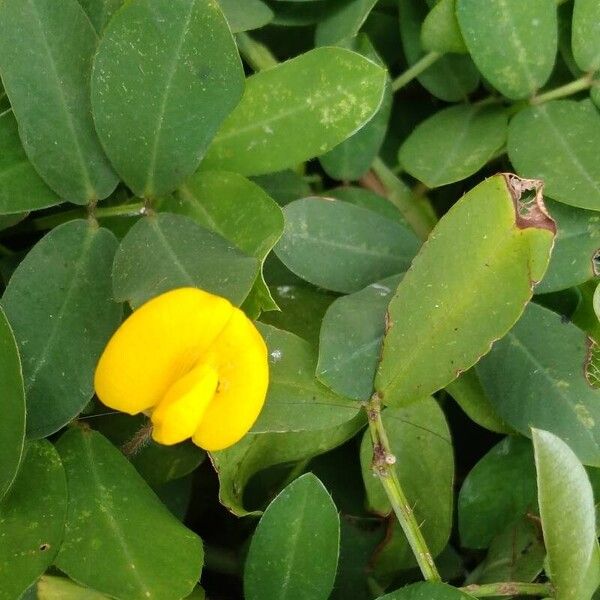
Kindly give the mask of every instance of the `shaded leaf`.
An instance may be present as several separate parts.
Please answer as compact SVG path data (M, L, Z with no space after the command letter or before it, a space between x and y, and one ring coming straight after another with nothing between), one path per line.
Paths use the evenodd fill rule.
M530 304L521 318L509 333L492 347L492 351L476 367L485 391L503 419L523 435L530 436L530 427L543 428L565 439L583 462L593 466L600 466L600 390L592 389L585 378L584 373L587 351L587 338L584 332L552 311L535 304Z
M574 4L572 26L572 47L574 59L581 70L587 72L593 72L600 69L600 5L594 0L575 0Z
M510 175L498 175L484 181L460 199L438 223L399 286L389 308L389 329L384 340L382 359L375 383L385 403L398 404L425 397L445 386L489 351L492 342L505 334L519 317L532 295L533 285L542 278L547 265L555 231L554 224L545 211L540 194L539 183L519 179ZM527 204L520 194L535 187L536 199Z
M310 195L311 189L308 183L304 180L302 176L295 171L289 170L285 170L268 174L253 177L252 180L265 190L269 196L282 206L294 200L306 197Z
M419 243L415 235L399 223L388 220L373 212L345 202L313 197L299 200L289 204L284 209L285 225L284 234L274 250L278 257L294 273L313 284L335 291L348 293L360 290L368 284L383 278L406 270L418 249Z
M494 106L458 105L439 111L418 126L402 145L399 154L399 161L407 172L431 188L437 187L465 179L483 167L506 142L508 122L505 110L501 107Z
M434 51L442 53L467 53L468 51L462 36L456 16L456 0L441 0L431 8L423 22L421 32L421 40L424 49L428 51Z
M454 587L443 583L423 582L410 585L380 597L376 600L467 600L475 598L469 594L465 593Z
M118 180L102 149L95 130L91 114L89 80L92 60L97 47L97 36L84 11L76 0L5 0L0 7L0 73L19 126L19 132L26 153L35 168L49 186L64 199L80 204L105 198L114 190ZM64 34L68 23L68 35Z
M35 441L27 444L19 473L12 487L0 504L0 537L3 541L0 545L0 599L5 600L13 600L20 597L53 562L59 550L63 535L67 508L67 492L64 471L57 452L48 441Z
M330 495L316 476L309 473L295 480L280 493L266 509L252 537L244 570L244 583L245 597L249 600L261 600L265 598L276 600L320 600L328 597L332 590L336 573L339 552L340 534L340 525L336 507Z
M30 437L45 437L61 428L78 414L93 396L93 376L97 361L107 341L121 320L122 310L112 299L110 272L118 241L110 231L83 220L74 220L53 229L34 246L13 273L2 299L2 305L13 330L21 353L27 405L27 432Z
M238 306L249 293L259 269L259 262L256 258L248 256L230 244L220 236L196 224L191 218L167 213L142 218L131 228L121 243L115 257L113 269L113 287L115 298L120 301L127 301L135 308L155 296L178 287L198 287L212 293L226 297Z
M382 101L387 72L369 60L353 52L341 48L325 47L313 50L270 69L258 73L248 78L242 100L220 129L203 163L206 168L230 170L247 175L257 175L282 170L326 152L351 135L372 118Z
M243 89L243 70L231 32L215 0L131 0L116 14L103 34L94 63L92 78L92 101L95 123L101 140L111 161L128 186L139 196L154 197L170 192L194 172L219 126L240 100Z
M544 85L551 74L555 61L558 39L556 0L489 0L483 4L477 0L456 0L456 14L465 43L475 63L485 78L504 95L513 100L528 97Z
M57 445L67 476L69 503L65 537L56 562L57 566L73 580L107 594L124 600L144 598L178 599L191 592L200 575L203 558L202 543L196 535L181 525L167 510L121 453L100 434L90 430L72 429L61 437ZM151 538L152 543L148 543L148 528L150 524L152 533Z
M269 386L266 402L256 422L250 430L255 433L322 430L342 425L355 417L362 408L359 403L334 393L317 381L314 375L317 361L316 352L309 343L290 333L282 331L270 326L260 324L259 329L267 344L269 355Z
M597 151L600 140L600 115L590 101L577 102L570 100L559 100L521 110L510 122L507 148L510 160L521 176L540 178L544 180L546 193L553 199L573 206L595 210L600 209L600 156ZM543 140L543 152L540 152L540 140Z
M236 33L260 28L269 23L273 17L273 12L265 3L260 0L217 0L232 32Z
M123 4L125 0L78 0L98 34L101 35L104 29L114 14Z
M347 38L355 36L359 31L364 22L375 5L378 0L348 0L342 3L338 3L334 10L325 15L323 19L318 22L315 33L315 42L317 46L323 46L334 45Z

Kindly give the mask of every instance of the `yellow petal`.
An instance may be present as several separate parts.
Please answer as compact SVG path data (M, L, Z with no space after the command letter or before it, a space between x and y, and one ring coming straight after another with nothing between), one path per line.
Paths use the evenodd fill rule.
M98 364L95 375L95 389L100 400L109 407L131 414L135 414L150 409L160 402L174 383L195 367L227 324L233 312L233 306L225 299L194 288L180 288L161 295L144 304L125 321L110 340Z
M218 375L216 370L209 365L201 363L186 375L179 379L170 389L151 415L153 426L152 436L157 442L167 445L179 443L192 436L197 428L207 407L213 398L218 384Z
M211 363L219 375L219 384L215 396L206 409L199 426L192 439L198 445L207 450L220 450L237 442L253 425L263 406L268 385L268 360L266 344L254 325L241 310L234 308L232 314L226 326L211 347Z

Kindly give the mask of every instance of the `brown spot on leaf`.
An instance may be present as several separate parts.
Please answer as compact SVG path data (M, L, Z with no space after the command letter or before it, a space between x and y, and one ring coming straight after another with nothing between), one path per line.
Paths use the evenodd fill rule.
M543 181L534 179L523 179L512 173L503 173L507 186L512 198L515 210L517 227L524 229L533 227L541 229L547 229L556 235L556 226L555 222L549 214L543 201Z

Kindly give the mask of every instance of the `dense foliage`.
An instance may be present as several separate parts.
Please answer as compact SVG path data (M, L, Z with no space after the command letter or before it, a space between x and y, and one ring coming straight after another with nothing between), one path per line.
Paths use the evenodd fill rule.
M600 2L589 0L0 0L0 386L0 600L208 599L289 600L463 600L480 597L600 598L600 556L596 532L596 504L600 499L600 294L596 295L600 245ZM152 440L148 417L112 411L95 396L94 372L108 341L126 316L156 296L181 287L196 287L227 299L254 321L270 355L267 401L247 435L225 449L244 392L207 424L208 453L190 441L164 446ZM215 327L208 310L196 324L192 310L165 324L139 320L102 369L102 382L123 381L132 404L160 379L157 366L178 335L160 336L171 327ZM259 403L266 378L239 368L236 383ZM121 361L144 371L136 380L120 369ZM223 344L222 355L235 367L237 350Z

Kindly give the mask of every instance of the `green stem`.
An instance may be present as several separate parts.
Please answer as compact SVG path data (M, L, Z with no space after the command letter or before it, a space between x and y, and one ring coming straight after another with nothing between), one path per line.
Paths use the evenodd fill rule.
M537 105L550 101L570 96L581 91L589 89L594 83L594 79L592 74L586 74L586 75L565 85L559 87L544 93L534 96L530 100L530 104Z
M231 551L208 545L205 542L204 547L204 564L206 569L218 573L229 575L239 575L241 570L240 562L237 556Z
M255 72L265 70L276 66L279 62L265 45L255 40L243 31L235 35L239 52L248 64Z
M35 230L46 231L71 220L80 218L84 218L89 214L86 208L78 208L37 218L31 221L31 227ZM115 206L97 207L93 210L93 215L98 218L119 217L117 216L130 217L140 216L146 213L146 205L142 201L138 202Z
M400 179L394 173L380 158L376 158L373 163L372 169L379 180L385 191L385 196L391 203L395 205L404 217L406 221L422 239L426 239L433 228L437 220L433 209L427 198L423 196L418 198L414 196L406 184ZM363 180L363 186L367 183Z
M366 405L369 427L373 444L373 471L378 476L421 570L425 579L429 581L442 581L414 514L404 493L394 467L395 460L381 417L381 401L378 395L374 394L370 402Z
M418 76L433 64L443 55L438 52L433 51L426 54L409 68L393 80L392 85L392 91L397 91L406 85Z
M554 590L551 584L545 583L498 582L500 583L495 583L479 585L469 585L459 589L478 598L512 596L534 596L547 598L554 596Z

